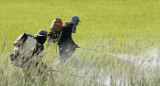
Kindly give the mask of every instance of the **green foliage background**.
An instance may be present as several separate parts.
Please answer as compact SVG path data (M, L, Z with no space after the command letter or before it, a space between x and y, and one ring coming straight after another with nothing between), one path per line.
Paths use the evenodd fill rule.
M77 27L77 32L73 36L74 41L81 47L89 48L94 50L98 50L106 52L121 53L131 53L136 54L143 53L151 47L160 48L160 33L159 35L160 27L160 4L160 0L0 0L0 44L1 48L0 53L0 79L1 85L5 86L12 85L19 85L24 84L23 79L23 73L20 68L16 68L8 64L10 63L8 56L12 51L13 46L12 44L23 32L28 33L32 35L38 33L39 29L45 29L49 32L50 25L52 21L56 18L61 18L64 24L71 19L72 16L75 15L79 16L82 21ZM43 60L46 64L64 72L66 72L77 75L81 74L90 79L81 79L73 77L59 73L53 73L54 80L48 76L49 80L45 83L42 83L46 86L58 85L79 86L86 85L90 86L92 85L97 86L105 84L100 82L101 81L105 82L105 78L98 82L97 80L101 79L103 76L110 75L110 84L114 86L117 85L115 81L116 81L117 77L120 77L121 85L128 83L128 85L136 86L141 85L148 85L159 86L159 72L158 68L153 70L152 68L147 69L135 66L133 63L122 60L117 59L112 56L107 55L103 55L95 52L85 51L81 49L77 49L74 55L68 60L67 64L57 63L59 57L55 56L56 54L56 48L53 44L47 47L47 41L45 45L46 53ZM41 81L34 84L39 86ZM76 69L71 70L72 65ZM155 74L155 77L151 76ZM68 76L70 79L68 81Z
M135 40L140 40L142 45L149 41L153 41L156 46L159 46L159 41L160 43L159 37L160 37L159 33L160 29L159 26L160 20L159 13L160 15L159 4L160 2L155 0L154 1L144 0L113 0L115 1L109 0L72 0L25 0L27 1L21 0L1 0L0 3L0 43L3 48L4 41L7 47L5 50L6 52L10 48L14 40L20 35L25 32L33 35L37 33L39 29L46 29L49 33L49 28L51 23L53 19L57 18L57 17L62 19L64 24L71 19L72 16L75 15L79 16L82 21L77 28L77 33L73 37L76 43L82 46L86 47L86 43L90 42L90 46L94 46L94 41L98 42L104 36L105 40L109 40L115 38L116 38L116 47L121 43L127 43L134 44Z

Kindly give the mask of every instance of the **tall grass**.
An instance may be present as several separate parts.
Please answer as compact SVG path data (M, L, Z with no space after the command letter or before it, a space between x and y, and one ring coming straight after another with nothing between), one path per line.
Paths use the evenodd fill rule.
M0 64L0 85L5 86L14 86L29 85L41 86L39 85L48 86L58 86L62 85L67 86L91 86L91 85L95 86L104 85L113 86L117 85L144 86L148 85L153 86L159 86L159 78L160 80L158 59L155 67L149 64L153 63L152 57L155 58L154 53L150 52L154 49L159 49L160 36L159 31L160 31L159 26L160 19L159 18L160 10L159 1L155 0L147 0L149 1L141 0L114 0L116 1L108 0L83 0L79 1L71 0L53 0L55 1L47 0L29 0L25 1L19 0L0 0ZM41 76L35 76L35 78L33 74L34 81L29 80L25 83L25 76L22 68L18 68L10 65L9 54L12 53L12 44L15 39L21 34L25 32L33 35L37 33L40 29L45 28L49 33L49 28L52 20L58 17L62 19L64 23L70 20L73 15L78 15L82 21L78 26L76 34L73 34L73 38L77 44L81 47L87 48L100 51L108 52L122 55L121 57L114 55L105 55L100 53L78 49L76 51L73 56L65 61L59 58L56 52L56 46L54 45L47 46L46 42L45 47L46 53L43 58L43 62L48 66L57 70L53 72L44 70L46 74L46 80L42 79ZM141 63L137 63L135 59L139 59ZM135 58L130 58L130 55L134 55ZM156 52L156 54L159 58L159 52ZM148 54L154 55L151 57L146 55ZM144 58L140 60L138 56L142 57ZM122 56L128 57L127 60Z
M70 85L75 86L83 86L81 85L89 86L94 85L101 86L105 85L112 86L121 86L125 85L138 86L144 85L144 86L148 85L153 86L158 86L159 84L159 77L160 79L159 72L159 64L156 65L156 67L148 66L146 67L141 64L137 65L131 60L125 60L122 58L115 57L110 55L100 54L95 52L85 51L81 51L74 53L74 55L70 58L66 60L67 59L60 59L57 55L53 54L52 55L48 53L43 57L43 63L46 64L49 68L47 69L54 69L57 71L50 71L46 69L43 69L43 66L41 65L34 67L35 64L33 61L33 67L31 66L30 70L23 69L21 68L15 67L9 64L10 62L7 55L10 53L6 53L2 55L1 54L0 69L0 81L2 86L24 85L47 86L55 86L59 85L70 86ZM35 59L34 60L36 63L37 60L40 64L42 62ZM30 75L31 76L26 76L26 73ZM38 72L43 72L41 73L37 75ZM56 53L56 50L52 52ZM26 77L28 78L26 82Z

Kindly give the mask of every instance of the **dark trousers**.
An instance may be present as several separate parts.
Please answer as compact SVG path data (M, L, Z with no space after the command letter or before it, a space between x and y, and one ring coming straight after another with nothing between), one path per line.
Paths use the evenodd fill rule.
M75 45L73 44L60 44L59 47L59 56L63 58L67 58L71 57L74 52L76 49Z

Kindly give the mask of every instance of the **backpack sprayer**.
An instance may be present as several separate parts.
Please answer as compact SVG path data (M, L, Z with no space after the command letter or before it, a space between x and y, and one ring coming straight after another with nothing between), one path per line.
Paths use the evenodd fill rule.
M54 20L53 21L51 24L50 29L51 33L50 31L48 35L49 40L47 41L55 43L59 41L62 34L62 28L63 24L61 19L59 18L57 18Z
M62 28L63 24L61 19L60 18L56 18L55 21L54 19L50 27L50 29L51 33L50 31L48 35L49 40L47 41L52 42L54 43L59 42L60 38L62 34ZM110 55L112 55L108 52L105 52L94 50L81 47L79 47L77 44L77 48L82 48L80 49L92 51L99 53ZM71 74L60 71L58 71L54 69L51 68L47 70L52 71L53 71L61 73L72 76L79 77L80 78L84 78L84 77ZM57 46L56 48L56 53L57 51Z

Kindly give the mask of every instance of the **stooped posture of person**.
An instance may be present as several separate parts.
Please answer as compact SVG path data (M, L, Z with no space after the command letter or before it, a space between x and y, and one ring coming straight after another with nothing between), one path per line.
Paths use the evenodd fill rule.
M25 64L35 55L39 56L37 57L42 57L44 53L42 52L44 52L44 48L43 44L44 44L47 38L47 31L43 29L42 29L40 30L39 30L38 34L36 34L37 36L35 37L29 34L25 33L24 32L21 36L20 35L18 39L15 40L17 41L14 41L13 45L15 46L14 51L14 53L10 55L10 60L12 61L12 65L20 67L24 67Z
M24 33L20 36L19 37L13 44L15 46L14 51L14 53L10 55L10 58L12 62L11 64L14 66L19 67L21 67L23 70L25 81L25 85L28 81L30 82L34 82L38 76L40 80L41 78L43 82L44 81L48 78L45 76L48 76L48 71L54 71L56 70L52 68L47 66L44 62L43 64L42 58L44 54L44 45L43 45L45 42L47 38L47 31L43 29L42 29L40 30L39 30L38 34L36 34L37 36L35 37L29 34L25 33Z
M53 43L56 43L56 41L59 47L59 56L63 58L67 58L71 57L71 56L74 52L76 49L77 48L78 48L80 47L76 44L75 43L72 38L72 33L75 33L76 31L76 27L78 24L78 22L82 22L81 21L78 16L73 16L69 22L66 22L64 26L62 28L62 23L61 19L57 18L52 22L51 27L50 26L51 32L48 34L49 38L49 39L53 39Z

